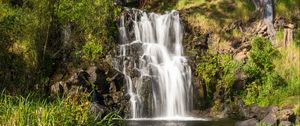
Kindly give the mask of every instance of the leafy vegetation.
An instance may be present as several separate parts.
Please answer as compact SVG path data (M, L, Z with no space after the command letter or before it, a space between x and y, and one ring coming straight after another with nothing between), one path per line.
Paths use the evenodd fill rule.
M89 125L110 126L115 125L115 122L122 126L123 122L117 112L113 112L106 115L103 119L99 121L94 119L94 117L90 116L90 109L91 103L87 99L87 94L81 94L77 96L69 96L63 99L56 99L52 101L42 99L41 97L36 94L31 94L26 97L6 95L2 93L0 97L0 125L44 125L42 126L51 125L63 125L67 126L72 125Z
M42 90L48 85L50 76L63 64L67 64L71 61L83 62L88 61L95 61L105 52L109 51L114 45L113 41L115 41L118 32L115 20L121 10L118 6L113 6L113 1L107 0L98 0L92 1L88 0L70 1L65 0L49 1L27 0L12 2L4 0L0 4L0 33L1 49L0 53L1 57L0 68L0 80L1 84L0 89L12 90L17 93L19 89L28 89L34 86ZM57 60L64 61L62 62L57 62Z
M249 53L249 57L245 64L235 61L229 54L215 54L209 53L198 59L197 72L200 79L203 80L207 87L208 97L211 102L214 101L216 106L219 104L220 100L226 103L231 103L234 97L242 97L246 104L257 104L262 106L271 105L287 105L286 103L297 106L299 103L294 100L286 100L290 98L295 99L300 95L299 89L300 83L299 65L299 49L293 45L289 46L288 49L278 49L274 48L269 40L259 37L254 37L251 42L251 49ZM245 79L245 86L243 90L237 89L235 88L235 84L239 84L238 79ZM238 75L246 77L238 77L237 73L242 75Z
M278 50L274 49L270 41L266 39L260 38L254 38L251 43L252 47L250 51L249 61L244 65L243 70L246 74L247 78L246 82L248 87L246 91L245 101L247 104L258 103L261 105L267 105L273 102L277 104L279 99L277 95L281 94L275 89L276 89L280 88L286 85L286 83L282 77L275 71L274 70L273 60L278 57L279 57L279 53ZM274 98L270 98L269 96L274 96Z
M205 84L207 88L208 96L208 100L211 100L208 102L212 102L215 100L218 102L220 102L216 100L223 100L221 101L227 100L224 102L229 102L232 97L234 93L233 88L233 86L236 80L236 73L239 67L239 63L233 59L230 55L226 54L221 54L213 55L209 54L211 55L201 57L199 60L199 64L197 66L197 72L198 76L202 79ZM215 93L221 95L216 97L222 97L219 99L215 99Z

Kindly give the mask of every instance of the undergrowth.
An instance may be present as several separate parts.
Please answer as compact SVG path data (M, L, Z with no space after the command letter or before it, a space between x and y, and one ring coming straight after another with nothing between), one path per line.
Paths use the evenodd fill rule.
M122 125L121 117L119 116L117 112L112 112L107 115L101 120L95 120L95 118L91 116L89 107L90 109L91 103L86 99L85 94L81 94L76 96L69 96L63 99L58 98L52 101L41 98L38 94L31 94L26 97L18 96L13 96L2 93L0 96L0 125L8 125L6 126L18 125L23 126L28 125L51 126L61 125L63 126L86 125L112 126L116 124Z

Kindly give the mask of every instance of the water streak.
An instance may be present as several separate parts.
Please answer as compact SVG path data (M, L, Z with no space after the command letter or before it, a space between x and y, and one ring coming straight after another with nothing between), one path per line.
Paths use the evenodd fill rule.
M132 118L142 118L150 116L153 117L177 118L187 116L188 111L191 109L192 105L191 68L187 63L187 59L184 57L182 44L183 30L178 11L174 11L161 15L159 14L143 12L139 10L133 10L134 16L132 20L128 20L128 16L121 15L121 18L119 30L122 43L118 51L119 55L114 67L122 72L125 76L128 92L131 97L130 100L131 104ZM126 26L127 21L133 22L131 26ZM133 71L138 74L134 76ZM134 33L134 35L129 34Z

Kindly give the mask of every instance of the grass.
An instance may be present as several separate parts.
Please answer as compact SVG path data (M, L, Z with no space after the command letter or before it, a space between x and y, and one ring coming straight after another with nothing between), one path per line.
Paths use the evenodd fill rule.
M91 104L87 99L85 94L79 94L75 96L70 96L66 98L62 99L57 99L53 101L49 101L39 97L38 94L31 94L26 97L6 95L3 92L0 96L0 125L6 126L21 125L32 125L47 126L62 125L67 126L72 125L99 125L103 126L110 125L114 125L113 119L117 118L118 119L122 118L115 112L113 112L107 115L103 120L99 121L90 116L89 108Z
M206 2L206 0L179 0L176 5L175 8L175 9L179 10L193 7L198 6Z
M294 15L296 15L300 13L300 0L277 0L276 3L276 9L275 7L277 15L283 16L289 18L287 19L292 19Z
M279 48L279 53L280 51L281 57L279 58L274 60L275 70L278 74L286 80L287 80L288 86L288 90L290 95L300 95L300 49L298 46L297 48L295 44L292 44L285 48Z

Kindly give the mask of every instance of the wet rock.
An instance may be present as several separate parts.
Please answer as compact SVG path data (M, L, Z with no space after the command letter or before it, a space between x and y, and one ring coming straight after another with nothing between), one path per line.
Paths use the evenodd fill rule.
M244 121L241 121L236 123L235 126L256 126L258 123L258 121L254 118L250 119Z
M132 68L134 69L131 71L131 77L140 77L141 75L140 71L136 68Z
M152 117L152 105L153 101L152 90L152 78L147 76L145 76L141 79L143 79L143 83L140 88L140 91L141 103L145 104L144 105L143 112L141 113L146 114L142 117Z

